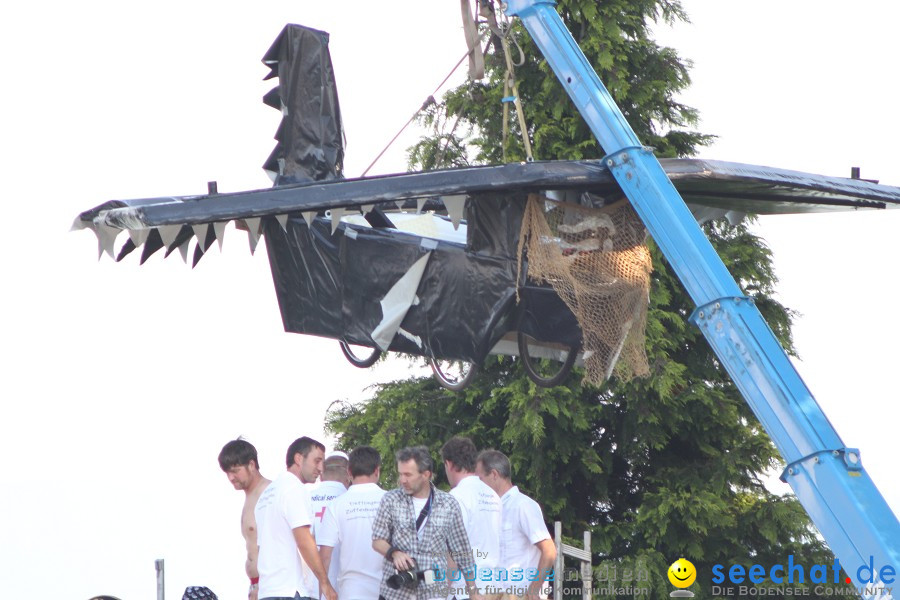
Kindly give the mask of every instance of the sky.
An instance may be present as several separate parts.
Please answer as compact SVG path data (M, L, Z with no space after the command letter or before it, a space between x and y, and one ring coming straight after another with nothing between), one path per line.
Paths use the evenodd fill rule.
M166 559L166 598L179 598L187 585L207 585L224 600L246 597L239 515L244 495L232 489L215 460L223 443L242 434L257 446L264 475L278 476L288 443L302 434L323 437L322 420L328 405L367 398L372 386L422 371L398 359L361 371L344 361L336 342L284 333L264 250L250 256L245 234L228 227L222 254L216 249L191 271L178 257L97 261L96 239L90 232L67 232L76 214L109 199L205 193L206 181L217 180L220 192L266 187L270 182L260 167L270 153L280 115L260 102L271 85L259 60L287 21L328 31L347 138L346 175L358 176L466 52L456 2L414 4L202 1L134 4L90 0L81 3L35 2L6 7L0 23L0 62L7 90L0 101L0 157L8 222L0 246L4 282L0 446L5 462L0 486L0 571L8 597L86 598L108 593L126 600L156 599L154 559ZM894 70L900 5L883 1L683 0L693 23L658 29L659 39L693 61L693 86L681 98L701 112L700 130L720 137L699 156L844 176L858 165L864 177L900 186L896 144L900 128L895 106L900 88ZM779 299L799 313L795 326L799 371L847 445L861 449L863 463L895 511L900 510L900 484L895 475L897 409L895 342L900 333L895 301L900 211L761 218L756 228L774 252ZM405 171L404 149L418 137L413 131L401 137L370 174Z

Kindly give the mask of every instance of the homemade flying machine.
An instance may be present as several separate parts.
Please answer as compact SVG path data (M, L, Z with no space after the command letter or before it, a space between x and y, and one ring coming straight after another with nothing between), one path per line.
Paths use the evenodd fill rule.
M649 231L698 306L691 318L700 328L789 465L783 475L843 565L900 565L900 525L861 465L859 451L844 446L752 302L740 290L697 224L707 218L829 210L878 209L900 205L900 189L857 179L844 179L717 161L658 160L638 140L548 0L510 0L506 13L520 17L608 155L601 161L536 162L354 179L341 179L342 146L339 109L327 49L327 34L289 25L263 59L281 83L264 100L285 113L276 148L265 167L274 177L275 188L245 192L108 202L80 214L74 226L95 230L102 251L115 255L115 238L123 229L130 234L117 259L142 246L142 261L158 250L187 252L193 243L195 265L232 220L248 232L252 250L264 234L285 330L338 339L348 358L361 367L372 363L383 350L404 352L427 357L446 386L459 389L466 378L452 379L436 363L447 360L479 365L490 352L521 356L536 383L556 385L576 359L584 363L589 380L601 382L616 368L625 376L642 373L642 323L646 308L650 263L643 241ZM544 374L531 358L554 359L561 366L556 373ZM363 357L351 346L364 346L374 353ZM317 73L315 82L302 74Z

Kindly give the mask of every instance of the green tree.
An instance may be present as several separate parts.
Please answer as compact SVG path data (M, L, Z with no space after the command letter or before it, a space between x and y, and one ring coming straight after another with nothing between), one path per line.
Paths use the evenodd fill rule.
M625 383L612 380L599 389L583 385L574 375L566 385L550 389L537 388L524 374L517 360L493 357L472 384L460 394L446 391L430 377L379 385L372 399L362 405L345 405L330 415L328 424L345 449L363 443L375 445L385 457L385 483L394 481L393 451L406 445L426 444L437 457L441 444L453 435L470 435L478 447L498 447L512 459L514 482L540 502L548 521L562 520L565 532L575 537L586 528L592 532L592 548L602 568L649 572L655 597L666 597L671 588L664 576L667 566L680 555L690 558L708 583L712 564L782 564L791 553L800 564L832 564L831 556L813 533L803 508L792 497L779 497L767 491L759 475L779 463L776 450L697 329L686 321L691 300L654 247L655 266L646 334L652 375ZM742 225L733 227L717 222L704 227L722 257L788 347L790 313L770 298L774 281L769 250Z
M344 405L330 414L327 425L345 448L371 443L385 456L385 483L394 481L393 451L407 445L426 444L436 457L440 447L452 435L469 435L479 447L500 449L512 459L514 482L542 504L547 521L561 520L571 543L580 545L580 531L590 529L598 577L616 567L619 585L627 568L650 579L636 583L651 587L653 597L664 598L672 588L664 575L669 563L683 555L700 570L698 581L708 582L712 564L782 564L791 553L799 564L831 564L832 558L814 532L804 510L793 497L779 497L766 490L760 475L779 464L778 453L697 329L687 321L693 304L663 257L651 242L654 261L646 337L651 376L624 382L613 378L600 388L585 386L575 375L563 386L544 390L533 385L514 358L490 358L472 385L461 393L449 393L428 377L378 385L371 400L359 405ZM658 47L650 37L650 24L657 19L684 19L679 2L668 0L560 0L558 9L641 139L667 157L687 155L710 137L684 129L694 123L696 112L673 99L689 83L687 67L671 49ZM410 150L411 161L421 168L500 161L502 153L500 102L505 61L493 43L485 83L465 85L448 93L425 117L435 133ZM517 35L527 61L516 71L536 156L543 159L600 158L603 152L526 35ZM753 298L785 347L791 350L791 313L771 297L775 280L769 249L742 224L735 226L719 221L704 225L705 232L747 295ZM515 132L510 141L509 157L524 158ZM709 588L693 586L699 597L709 597Z
M675 96L690 84L687 64L679 58L673 49L659 46L651 38L651 24L660 21L671 23L686 19L679 0L560 0L557 8L588 60L593 66L642 142L655 148L657 155L663 157L687 156L712 137L687 129L697 121L697 111L675 100ZM502 102L506 64L498 35L490 35L490 53L485 57L486 75L484 81L467 83L447 93L442 102L429 106L422 118L423 123L433 128L435 134L421 140L409 150L410 166L427 169L440 167L502 162L503 136ZM514 61L525 60L515 71L529 135L536 159L600 159L604 153L520 22L514 20L508 36ZM513 113L509 121L508 160L517 161L526 159L518 123Z

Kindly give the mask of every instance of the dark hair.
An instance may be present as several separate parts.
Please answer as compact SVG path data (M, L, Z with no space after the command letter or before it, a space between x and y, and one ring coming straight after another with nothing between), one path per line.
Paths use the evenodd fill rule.
M441 450L442 460L451 462L457 468L467 472L473 472L475 468L477 454L477 450L471 439L467 437L456 436L445 443Z
M484 470L488 473L495 469L501 477L507 480L511 480L511 469L510 462L507 456L499 451L490 449L485 450L478 454L476 462L482 463Z
M221 469L226 472L236 466L247 466L251 461L255 463L256 468L259 469L259 466L256 448L251 444L242 438L238 438L225 444L218 456L218 462Z
M355 477L360 476L372 476L381 464L381 457L379 452L374 447L368 446L360 446L352 451L349 455L349 469L351 476Z
M434 472L433 463L428 447L422 446L409 447L404 448L396 452L395 457L398 463L406 462L410 460L415 460L419 473L426 471Z
M286 465L289 469L294 461L294 457L297 453L301 454L304 458L308 456L309 452L315 447L325 451L325 446L321 443L313 439L306 436L297 439L288 447L286 458Z

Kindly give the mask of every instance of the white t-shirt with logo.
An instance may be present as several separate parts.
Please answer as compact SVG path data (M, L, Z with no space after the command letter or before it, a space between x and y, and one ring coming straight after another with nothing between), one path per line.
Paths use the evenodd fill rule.
M465 527L478 571L477 584L483 594L485 585L497 584L490 576L484 577L485 573L482 569L494 569L501 566L500 543L502 511L501 498L477 476L471 475L461 479L450 492L459 503ZM468 598L462 577L458 581L452 582L452 586L460 588L455 594L457 598Z
M377 600L382 576L382 565L384 558L372 548L372 525L382 498L386 492L375 483L353 484L346 493L333 500L317 533L317 544L335 547L332 564L339 559L340 569L338 576L337 594L340 600Z
M323 481L309 488L312 511L312 531L318 545L322 545L318 540L321 526L333 500L348 490L342 483L335 481ZM335 547L329 568L328 575L329 580L333 587L337 588L337 581L339 569L338 553L339 549ZM319 598L319 590L318 581L314 576L308 583L313 598Z
M541 552L535 545L542 540L551 539L543 518L542 511L537 502L520 492L517 486L513 486L501 497L502 507L501 563L499 566L510 570L514 568L538 568Z
M298 478L286 470L268 486L261 495L255 507L255 514L259 549L258 568L260 578L259 597L292 597L298 592L303 597L311 595L306 583L311 571L299 554L293 532L298 527L311 526L311 510L308 492Z

